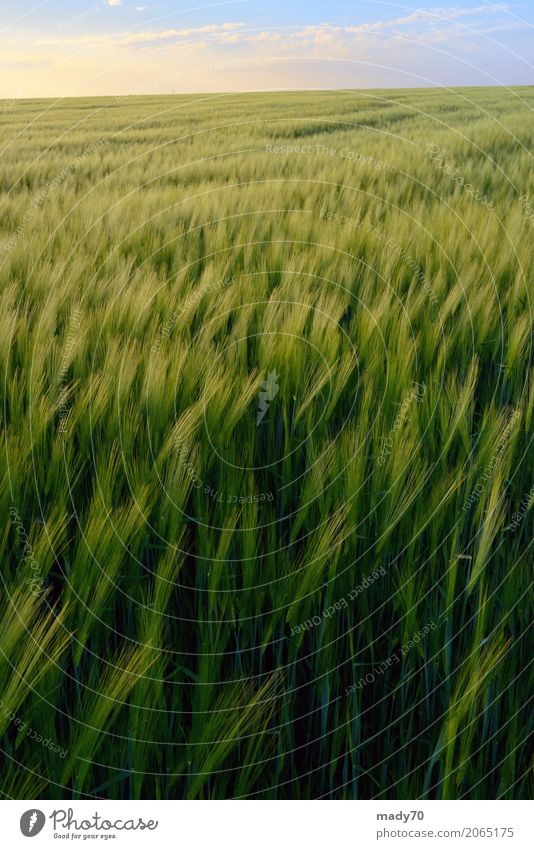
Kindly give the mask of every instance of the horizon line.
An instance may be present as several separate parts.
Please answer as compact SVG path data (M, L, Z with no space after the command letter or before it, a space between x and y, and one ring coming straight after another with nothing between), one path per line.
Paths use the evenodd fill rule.
M212 91L164 92L113 94L104 94L56 96L52 95L45 97L0 97L0 102L46 101L51 100L62 101L67 100L114 99L139 98L182 97L226 95L285 94L342 92L377 91L391 92L396 91L450 91L470 89L523 89L534 88L534 83L471 85L456 85L452 86L442 85L400 86L395 87L373 86L350 88L345 87L311 88L300 88L292 89L279 88L250 90Z

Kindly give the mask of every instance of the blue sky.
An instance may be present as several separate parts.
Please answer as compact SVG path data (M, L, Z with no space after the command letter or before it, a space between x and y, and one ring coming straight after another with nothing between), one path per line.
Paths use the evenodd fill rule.
M534 4L497 2L416 2L412 5L398 2L300 2L237 0L214 2L138 0L19 0L0 9L0 97L67 96L177 92L417 86L502 85L534 84Z

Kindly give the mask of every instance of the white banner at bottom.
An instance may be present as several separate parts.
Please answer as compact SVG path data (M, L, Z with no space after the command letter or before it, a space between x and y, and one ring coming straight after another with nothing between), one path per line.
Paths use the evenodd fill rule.
M532 802L524 801L212 801L111 801L94 799L75 801L4 801L0 802L1 842L7 848L30 845L42 847L78 844L121 847L138 846L164 848L182 846L192 849L213 849L218 846L239 849L325 849L332 847L360 849L375 846L417 849L456 847L499 847L503 849L525 849L534 846Z

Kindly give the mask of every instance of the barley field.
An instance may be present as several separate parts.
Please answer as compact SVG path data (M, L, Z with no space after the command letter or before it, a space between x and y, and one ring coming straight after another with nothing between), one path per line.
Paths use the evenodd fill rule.
M103 98L0 102L0 348L3 394L0 667L1 790L4 798L215 799L449 799L526 798L531 793L532 523L534 180L531 149L534 89L466 88Z

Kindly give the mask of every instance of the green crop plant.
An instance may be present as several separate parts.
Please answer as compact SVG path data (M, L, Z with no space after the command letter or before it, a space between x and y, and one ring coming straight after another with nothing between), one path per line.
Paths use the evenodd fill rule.
M533 365L532 360L533 232L523 198L534 196L531 148L534 89L520 88L98 98L60 101L18 101L0 116L0 349L2 381L2 590L0 627L2 792L5 798L308 799L524 798L532 791L528 744L531 635ZM22 722L67 751L64 757L22 732Z

